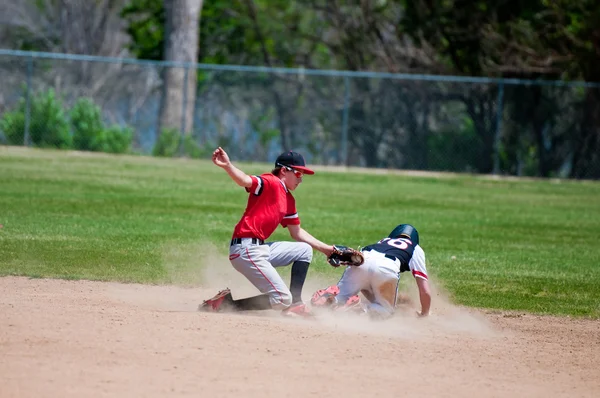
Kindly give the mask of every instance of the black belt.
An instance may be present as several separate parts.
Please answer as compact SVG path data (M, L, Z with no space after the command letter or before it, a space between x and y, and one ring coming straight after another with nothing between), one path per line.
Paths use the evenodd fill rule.
M394 261L398 260L397 257L374 250L370 248L366 248L362 250L365 251L374 251L379 253L384 254L385 257L390 259Z
M231 240L231 244L230 245L232 246L236 244L241 244L243 239L251 239L253 244L263 245L265 241L257 238L235 238Z

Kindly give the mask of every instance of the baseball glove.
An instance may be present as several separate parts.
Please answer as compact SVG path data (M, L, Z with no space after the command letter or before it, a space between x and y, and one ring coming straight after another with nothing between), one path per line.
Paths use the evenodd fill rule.
M340 265L349 266L358 266L362 265L364 261L364 257L361 252L346 246L340 245L333 245L333 252L327 259L328 263L334 267L339 267Z

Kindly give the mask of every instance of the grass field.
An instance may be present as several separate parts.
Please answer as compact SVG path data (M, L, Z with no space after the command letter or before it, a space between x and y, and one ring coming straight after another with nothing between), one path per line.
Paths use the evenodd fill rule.
M430 274L442 285L456 303L476 307L553 314L600 317L600 193L600 183L571 181L544 181L501 179L471 176L408 176L395 173L319 171L316 175L306 177L295 194L303 227L324 242L361 246L377 241L399 223L412 222L419 230ZM0 274L149 283L180 283L171 268L180 266L187 269L187 276L202 260L202 252L213 250L225 258L231 233L245 206L246 194L221 170L208 161L94 154L0 147ZM311 272L338 273L327 266L322 255L316 253ZM271 164L236 164L248 173L269 172ZM280 228L271 239L289 239L287 232Z

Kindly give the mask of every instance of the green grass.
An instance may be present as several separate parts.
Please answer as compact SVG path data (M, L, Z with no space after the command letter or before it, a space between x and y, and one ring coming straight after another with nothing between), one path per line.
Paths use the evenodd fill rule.
M395 173L319 172L314 176L307 176L295 195L304 228L325 242L361 246L381 239L398 223L411 222L419 229L430 273L459 304L485 308L581 316L600 317L600 202L600 184L595 182L492 179L474 176L409 177ZM106 155L0 147L0 262L0 274L149 283L175 283L173 266L200 266L203 251L210 250L227 262L227 244L233 228L245 207L246 195L224 172L207 161ZM316 254L312 272L339 274L327 266L321 254ZM269 172L271 164L237 164L247 173ZM271 239L289 239L287 232L280 227Z

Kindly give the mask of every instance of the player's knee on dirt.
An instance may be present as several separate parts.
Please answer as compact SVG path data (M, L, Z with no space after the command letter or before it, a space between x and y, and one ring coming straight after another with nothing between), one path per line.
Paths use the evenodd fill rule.
M272 308L276 310L283 310L289 307L292 303L292 296L290 291L286 291L284 292L276 292L270 294L270 300Z
M312 247L308 244L303 242L298 242L298 249L299 257L294 261L300 261L310 263L312 260L313 255L313 251Z

